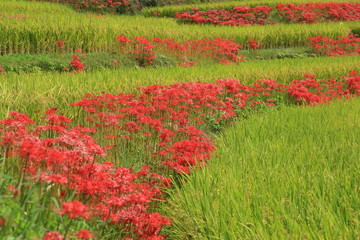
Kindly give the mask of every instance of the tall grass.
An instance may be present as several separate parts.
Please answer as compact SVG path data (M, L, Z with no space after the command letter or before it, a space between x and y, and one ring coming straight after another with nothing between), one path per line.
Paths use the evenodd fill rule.
M358 217L360 204L359 191L360 128L360 99L349 101L341 101L325 106L297 108L289 108L260 115L239 122L218 138L218 154L204 169L189 176L186 184L170 192L169 206L164 210L173 221L168 233L170 239L316 239L358 239L360 232Z
M290 0L292 1L286 0L245 0L241 1L220 2L206 3L202 3L183 5L174 5L158 7L151 7L143 9L142 14L146 16L153 16L154 12L160 13L160 16L173 17L175 13L188 11L194 8L198 8L202 10L219 9L232 9L236 6L247 6L254 7L263 5L268 6L274 6L278 4L285 4L289 3L298 4L312 2L344 2L343 0L318 0L314 1L306 0ZM345 2L358 2L357 0L349 0Z
M170 84L178 82L198 81L207 82L211 82L220 79L229 78L235 78L240 80L246 84L262 78L268 78L278 80L284 82L289 82L295 79L301 79L304 72L315 74L321 78L340 77L355 69L360 70L360 56L349 56L351 57L333 58L326 57L316 58L272 60L268 60L255 62L247 62L236 65L222 65L216 64L203 67L184 68L180 66L169 68L159 68L111 70L100 71L80 74L70 73L66 74L52 73L28 74L24 75L10 74L7 76L0 76L0 118L4 118L6 113L12 110L17 110L29 114L33 114L35 110L44 110L52 107L56 107L68 110L67 105L82 98L87 93L97 93L106 92L115 94L121 92L130 93L134 92L135 87L157 84ZM74 112L66 112L67 116L77 114Z
M56 41L60 40L64 41L65 51L71 52L75 49L80 48L87 52L111 52L116 50L115 37L121 34L131 37L139 36L167 38L173 38L180 41L210 37L219 37L229 39L234 39L237 43L245 45L249 39L254 38L262 42L264 48L278 48L304 46L308 46L308 37L319 35L334 37L347 35L353 29L359 28L357 22L342 22L305 25L300 24L263 26L234 27L230 26L203 26L179 24L174 19L156 18L147 18L143 16L116 16L108 15L104 17L98 17L92 14L77 13L69 7L53 3L0 0L0 10L4 15L0 17L0 54L56 52ZM11 17L11 16L22 14L26 16L22 18Z

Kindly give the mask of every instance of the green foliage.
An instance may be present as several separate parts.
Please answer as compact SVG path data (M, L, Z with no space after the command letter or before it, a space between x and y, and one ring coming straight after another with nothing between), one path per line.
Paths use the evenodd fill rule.
M36 55L26 54L12 54L8 55L0 56L1 67L8 73L14 72L19 74L24 73L36 73L52 71L61 72L67 72L63 69L70 67L70 63L72 59L72 54L40 54ZM125 55L120 55L116 53L92 53L86 54L86 58L82 58L86 67L85 69L87 72L92 71L97 71L107 69L112 69L137 68L142 64L132 57ZM240 51L239 55L246 54L245 61L262 60L281 58L296 58L315 57L318 55L310 53L309 49L305 48L297 48L295 49L271 49L257 50L256 52L247 50ZM153 65L148 67L174 67L179 63L173 56L171 57L162 54L156 53ZM205 67L215 64L213 61L198 59L196 64ZM120 65L115 65L116 61L120 63ZM243 64L242 62L236 64Z
M360 136L360 99L354 99L316 107L296 108L285 108L264 113L239 122L227 130L217 140L218 145L217 156L204 168L188 177L185 184L169 191L170 196L169 205L164 207L164 212L171 216L172 224L168 230L169 238L174 239L355 239L359 234L359 225L358 216L360 200L358 195L360 146L358 140Z
M175 19L157 18L149 18L142 16L116 16L108 15L99 17L93 14L76 13L68 7L51 3L1 0L0 5L1 12L6 14L0 18L0 54L13 54L17 53L24 54L55 53L57 49L56 42L60 40L64 41L64 52L72 53L76 49L81 49L85 52L116 52L116 47L115 37L123 34L130 38L137 36L144 36L150 39L156 37L165 38L173 38L180 42L186 40L219 37L227 39L232 39L236 42L245 46L248 40L254 38L263 43L263 48L274 48L305 47L309 45L308 37L319 35L331 37L346 36L350 30L358 28L358 22L341 22L303 25L301 24L241 27L223 26L213 26L209 25L203 26L178 24ZM26 18L8 18L16 14L25 14Z
M0 214L0 219L6 219L5 225L0 228L0 239L8 240L23 239L37 239L42 237L46 232L58 230L65 232L64 228L70 221L66 218L61 216L56 212L60 211L60 205L57 200L49 195L58 191L54 184L41 183L38 181L23 178L21 174L13 173L8 170L14 167L5 168L5 163L6 159L0 154ZM82 220L71 221L70 232L78 231L81 228L87 227L87 224ZM68 193L68 196L64 197L63 200L72 199L72 193Z
M31 73L52 71L61 72L65 72L64 68L69 68L72 60L72 54L64 54L60 55L56 54L41 54L37 55L25 54L14 54L8 55L0 56L1 67L8 73L12 72L21 73ZM91 53L87 54L83 61L86 67L86 71L97 71L105 69L116 69L133 67L137 66L135 60L130 58L127 56L120 56L116 53ZM117 66L113 64L115 62L121 62L121 65ZM161 64L166 65L166 62Z
M30 115L36 121L43 117L37 113L55 107L61 109L61 113L75 120L74 124L83 124L81 113L68 105L89 93L135 93L135 87L157 84L166 85L178 82L195 81L208 82L231 77L248 84L262 78L271 78L284 83L303 78L302 73L314 74L321 78L339 78L352 70L360 70L360 55L340 58L317 57L306 51L308 47L308 37L319 35L334 37L347 35L351 31L360 35L359 22L351 22L302 25L302 24L242 27L181 25L174 19L147 17L156 12L171 17L176 12L186 11L195 7L203 9L220 8L232 8L237 5L275 5L286 0L254 0L201 4L212 0L187 0L193 5L187 5L146 8L153 5L159 6L185 2L176 0L131 0L133 5L140 5L134 9L119 9L118 12L136 12L143 7L143 16L99 16L94 14L74 12L70 7L43 2L0 0L0 68L5 68L5 73L0 75L0 120L13 109ZM360 202L358 195L359 176L360 101L337 102L327 106L294 109L285 107L287 99L274 95L273 100L280 108L249 110L238 112L241 120L217 138L218 154L209 165L187 177L177 177L175 184L186 180L187 185L177 186L168 193L171 198L164 210L172 219L172 224L166 231L171 239L355 239L360 235L358 217ZM5 162L4 154L0 151L0 218L6 218L7 222L4 227L0 226L0 239L39 239L45 232L58 230L72 235L81 228L87 229L96 234L95 239L113 240L124 229L114 227L98 220L86 224L83 220L72 221L57 214L60 203L49 196L59 190L53 185L22 178L16 170L8 171ZM131 37L138 36L172 38L181 41L210 37L233 38L236 42L246 46L249 39L255 38L264 44L263 49L249 56L250 61L232 65L205 63L189 68L179 67L173 58L158 54L154 64L159 67L139 68L139 62L128 56L117 56L115 37L121 34ZM64 73L63 68L68 67L73 51L79 48L88 53L85 61L88 73ZM138 143L123 152L126 166L142 164L148 159ZM216 120L217 116L212 116L207 130L219 133L223 127ZM59 55L56 44L58 40L64 41L64 52ZM10 184L20 191L17 197L9 188ZM62 200L71 200L74 193L68 193ZM121 62L121 66L114 66L112 62ZM308 1L294 0L294 4ZM26 17L10 17L15 15L23 15ZM244 55L249 52L245 46Z

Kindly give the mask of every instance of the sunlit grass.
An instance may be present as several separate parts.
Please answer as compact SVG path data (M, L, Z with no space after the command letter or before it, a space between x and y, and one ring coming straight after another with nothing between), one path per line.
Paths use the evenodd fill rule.
M160 14L160 16L173 17L175 13L188 11L194 8L198 8L202 10L219 9L232 9L236 6L248 6L253 7L265 5L266 6L274 6L278 4L285 4L289 3L298 4L311 2L308 0L290 0L292 1L286 0L245 0L243 1L230 1L206 3L201 3L182 5L174 5L154 7L146 8L142 10L143 15L149 16L153 16L153 13L156 12ZM315 2L344 2L343 0L332 0L334 1L326 0L316 0ZM357 3L357 0L347 0L346 2L353 2Z
M108 15L100 18L94 14L77 13L69 7L58 4L39 2L18 1L0 0L0 7L2 15L0 19L0 54L56 52L56 41L60 40L64 41L65 50L70 52L76 49L80 48L87 52L111 52L116 50L115 37L121 34L131 37L142 36L149 38L157 37L164 38L173 38L178 41L193 39L200 39L208 37L219 37L229 39L234 39L237 43L246 45L246 41L254 38L262 42L264 48L304 47L309 45L308 38L318 35L333 37L345 36L352 30L360 28L358 22L342 22L311 24L300 24L238 27L226 26L216 26L206 25L202 26L177 23L175 19L157 18L148 18L140 15L136 16L116 16ZM8 17L15 15L25 15L24 18Z
M360 57L356 56L351 57L333 58L326 57L318 58L272 60L239 63L238 65L226 65L216 64L205 67L201 67L185 68L181 66L168 68L161 67L157 68L110 70L99 71L88 73L68 73L64 74L54 73L24 74L20 75L16 74L10 74L7 76L0 76L0 115L3 119L7 113L12 110L16 110L33 115L36 110L44 110L54 107L60 108L63 113L71 116L75 114L74 109L68 107L68 104L79 100L87 93L99 94L103 92L115 94L122 92L127 93L134 93L136 87L158 84L167 85L179 82L199 81L204 82L212 82L220 79L229 78L233 78L238 79L246 85L262 78L268 78L283 82L289 82L295 79L303 79L302 73L316 74L321 79L332 78L340 78L344 75L353 70L359 70L360 62Z
M205 168L189 176L186 184L169 192L171 197L165 211L172 219L172 224L169 230L170 239L356 239L359 235L359 223L358 219L360 200L358 195L359 189L360 129L360 100L356 99L316 107L288 108L255 116L237 123L217 139L218 146L217 155Z

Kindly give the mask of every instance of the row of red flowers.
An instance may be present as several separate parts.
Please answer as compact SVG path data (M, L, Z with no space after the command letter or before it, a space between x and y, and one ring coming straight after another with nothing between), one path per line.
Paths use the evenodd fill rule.
M139 66L145 67L155 65L154 61L158 56L163 55L177 60L178 65L188 67L195 65L199 61L205 61L203 60L214 61L224 64L243 62L246 56L239 53L243 46L230 39L215 38L213 39L209 38L190 40L180 43L172 39L168 39L154 38L150 40L143 36L139 37L129 38L123 35L120 35L116 38L119 55L123 57L126 56L134 58ZM323 36L309 37L310 43L313 49L314 53L321 55L335 56L356 55L360 55L360 39L358 35L354 34L350 34L347 36L339 37L335 39ZM86 54L80 54L82 49L76 49L68 68L64 68L65 71L83 72L87 69L83 61L86 57ZM253 39L247 41L248 47L254 51L259 49L263 44L257 40ZM60 40L56 42L58 54L62 54L65 48L64 42ZM5 69L0 64L0 76L5 74ZM114 65L120 65L121 61L113 62Z
M175 14L175 18L183 19L184 21L203 24L230 25L235 26L258 25L281 23L308 23L323 22L346 21L360 21L360 3L350 3L346 2L338 3L328 2L330 3L314 3L292 4L278 4L273 7L269 6L259 6L255 7L243 6L237 6L230 10L218 9L202 11L194 8L190 11Z
M232 39L227 39L217 38L211 39L209 38L190 40L180 43L172 39L168 39L154 38L150 40L143 36L139 37L129 38L123 35L119 35L116 39L118 44L118 51L121 56L131 56L137 60L140 66L147 66L152 65L159 54L165 55L177 59L179 65L186 67L196 65L195 61L206 60L210 60L225 64L241 62L245 60L245 56L238 53L242 49L242 45L238 44ZM331 56L339 56L360 54L360 38L356 35L350 34L337 40L322 36L310 37L310 41L315 53L324 54ZM85 66L80 57L84 58L87 56L83 54L81 55L73 55L73 60L70 64L72 69L76 72L84 72ZM259 49L263 45L258 40L252 39L247 42L250 49L255 50ZM62 41L57 41L58 48L61 53L64 46ZM122 64L119 62L114 62L114 65ZM76 52L82 52L78 48Z
M241 45L236 43L231 39L229 40L221 38L209 38L189 40L181 43L178 42L173 39L168 39L154 38L150 40L143 36L139 37L129 38L123 35L117 37L119 53L123 55L132 54L135 58L139 60L142 66L151 64L156 57L155 53L171 56L178 60L180 66L194 65L193 60L202 59L207 59L222 63L234 63L243 61L244 56L238 54L242 47Z
M360 39L357 35L349 34L348 36L342 37L338 37L338 39L334 39L327 37L322 36L310 37L311 44L313 48L315 53L324 54L330 56L335 56L356 55L360 55Z
M40 122L35 122L26 115L16 112L10 112L11 117L0 122L0 146L4 159L4 167L9 169L13 162L20 162L19 171L26 174L26 180L56 184L60 190L53 195L63 202L62 208L58 213L72 219L82 218L88 221L98 219L123 229L129 233L118 237L134 237L138 239L160 239L165 238L160 232L164 226L170 224L169 219L150 209L163 198L162 189L170 186L170 179L162 176L173 170L180 174L189 173L193 167L206 163L215 150L215 145L206 133L210 128L234 120L241 112L263 106L273 107L285 99L302 104L314 105L327 102L334 99L360 95L360 75L354 71L342 81L329 80L317 81L314 75L306 74L303 80L294 80L291 84L286 85L267 79L260 80L251 85L245 85L234 79L226 79L210 83L191 82L187 83L177 83L170 86L158 86L138 87L139 94L109 94L95 95L89 94L79 101L70 105L81 107L83 111L86 126L74 126L70 119L57 113L57 109L49 109ZM131 146L142 147L143 156L148 156L144 166L136 171L120 166L132 153ZM61 239L62 235L58 231L45 234L44 239ZM75 200L68 202L63 200L70 193L76 191ZM89 233L82 229L78 236L88 237L99 233ZM16 197L15 191L22 191L20 183L12 191ZM118 159L123 154L126 159ZM120 153L129 151L128 155ZM1 220L6 225L6 220Z

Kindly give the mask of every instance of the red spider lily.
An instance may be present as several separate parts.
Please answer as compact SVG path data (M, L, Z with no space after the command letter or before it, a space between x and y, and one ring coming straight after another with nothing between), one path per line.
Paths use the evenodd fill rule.
M89 222L91 216L118 226L132 226L125 229L129 234L121 237L133 235L135 239L164 239L160 232L163 227L170 224L169 220L158 213L150 211L157 201L164 199L163 188L170 186L171 180L153 171L154 168L162 172L172 169L181 174L188 173L196 166L206 164L214 152L216 146L206 132L207 127L211 122L220 123L232 122L242 109L253 109L260 105L270 107L278 104L277 96L291 100L298 104L314 105L328 102L334 99L360 95L360 76L354 71L341 81L329 80L316 80L316 75L304 74L304 79L292 81L288 86L269 79L262 79L250 85L246 85L234 79L219 80L214 83L202 83L198 82L178 83L168 86L157 85L140 87L137 94L108 94L96 95L88 94L82 99L70 105L81 107L87 118L87 128L80 126L72 127L69 119L59 114L55 107L46 111L41 124L32 121L27 115L12 111L8 119L0 121L0 146L7 159L16 159L20 164L19 169L27 175L26 179L56 184L59 189L55 196L64 195L68 192L75 192L74 201L64 202L60 214L73 218L84 218ZM117 161L116 156L121 156L126 146L136 145L136 150L140 148L150 160L140 171L119 167L109 161ZM47 234L47 239L60 239L61 235L55 232ZM98 133L96 140L93 133ZM86 200L87 205L80 203Z
M5 71L5 69L1 68L0 69L0 76L2 76Z
M77 238L84 239L86 240L92 238L93 236L90 231L81 229L76 235Z
M19 189L13 186L14 185L9 185L9 192L10 190L13 194L13 197L16 198L17 197L19 193Z
M348 2L336 3L330 2L328 3L305 3L297 5L293 4L280 4L275 7L283 19L291 23L307 23L322 22L345 21L358 21L360 18L360 3L346 3Z
M360 18L360 4L356 3L349 3L345 2L341 3L330 3L306 3L295 5L297 4L278 4L274 7L264 6L251 7L247 6L237 6L230 10L220 9L216 9L201 11L198 9L193 9L187 12L177 13L173 16L187 22L192 22L200 24L205 24L228 25L236 26L257 25L272 24L277 23L272 18L273 15L280 17L280 22L285 21L291 23L307 23L322 22L345 21L358 21Z
M52 231L54 232L50 232L46 233L42 239L43 240L62 240L64 239L64 235L63 237L58 231Z
M81 218L88 219L91 215L88 211L89 208L82 203L76 200L72 201L70 201L62 203L62 211L59 212L60 215L66 215L71 219Z
M325 54L329 56L338 56L355 55L359 55L360 53L360 38L357 36L359 35L351 34L350 35L343 37L338 37L338 39L333 39L328 37L320 36L313 37L309 37L309 39L313 48L315 53Z
M70 62L71 67L75 70L72 71L77 72L84 72L85 66L83 62L81 62L81 60L79 56L77 55L73 55L72 58L73 56L73 60L74 61Z
M253 50L257 50L258 48L262 46L262 42L261 44L258 40L252 39L248 41L247 41L249 45Z
M63 41L60 40L56 42L57 46L60 48L64 48Z
M134 39L130 39L123 35L119 35L116 39L118 41L119 51L122 54L127 54L131 55L141 63L140 66L145 66L151 64L156 57L155 54L157 52L166 55L171 55L180 60L179 65L187 67L195 65L195 62L189 59L210 59L224 64L242 62L244 56L238 54L242 46L231 40L216 38L211 39L209 38L189 40L182 43L179 43L172 39L167 39L155 38L151 41L143 37L135 37Z
M5 226L6 222L6 220L4 218L0 218L0 227L1 227Z

